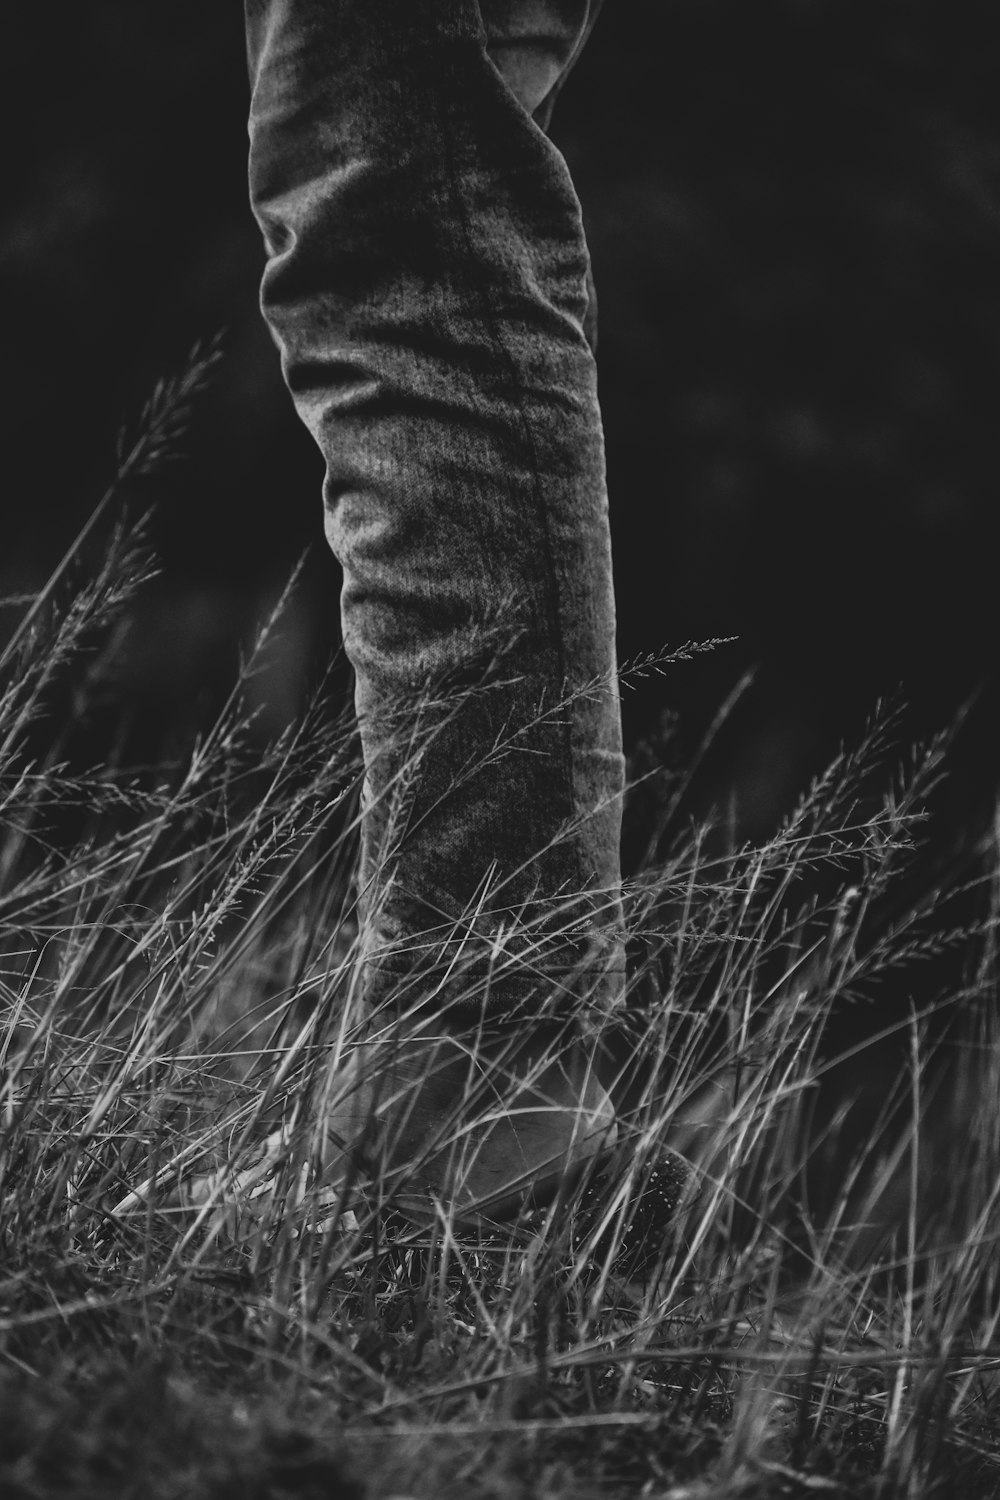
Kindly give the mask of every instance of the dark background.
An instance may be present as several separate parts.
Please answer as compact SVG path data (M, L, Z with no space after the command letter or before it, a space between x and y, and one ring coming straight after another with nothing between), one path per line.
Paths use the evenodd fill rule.
M672 710L687 754L748 664L758 673L705 770L695 803L735 801L739 834L759 838L843 737L852 738L879 694L903 687L908 736L943 727L973 689L979 701L956 746L948 821L970 829L989 807L1000 751L994 679L1000 344L1000 106L993 4L962 0L612 0L562 101L553 130L576 176L589 227L601 308L600 346L623 657L695 637L738 635L738 643L649 680L626 697L628 744ZM127 709L145 749L208 712L301 549L312 548L282 652L258 687L265 731L283 724L337 641L338 574L321 541L320 460L293 415L255 302L262 255L245 197L245 80L241 7L233 0L90 0L69 9L20 5L5 17L2 73L4 172L1 238L4 489L0 596L20 595L40 584L109 479L118 424L135 417L156 376L177 368L194 341L224 329L227 358L199 414L186 461L164 484L157 534L165 570L140 607L105 692Z

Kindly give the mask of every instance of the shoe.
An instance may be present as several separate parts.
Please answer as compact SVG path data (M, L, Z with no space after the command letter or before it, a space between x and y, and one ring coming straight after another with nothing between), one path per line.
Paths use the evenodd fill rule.
M571 1237L574 1248L583 1250L590 1265L598 1269L608 1264L615 1274L625 1280L646 1279L654 1272L675 1227L681 1202L690 1188L693 1175L688 1161L670 1149L646 1150L646 1160L635 1165L620 1146L603 1163L598 1161L575 1205ZM619 1185L624 1170L632 1175L627 1194L622 1202Z
M380 1068L365 1105L366 1121L354 1158L385 1198L391 1196L398 1210L415 1223L429 1222L445 1207L454 1224L466 1227L513 1218L527 1206L540 1206L617 1140L616 1110L595 1073L588 1050L579 1041L561 1042L533 1031L529 1041L519 1041L513 1032L469 1039L447 1035L430 1039L408 1038L397 1045Z
M469 1037L450 1034L382 1038L358 1050L336 1076L321 1112L325 1125L312 1162L293 1163L294 1142L288 1129L271 1132L246 1168L229 1165L193 1180L187 1194L189 1207L218 1206L228 1218L230 1231L242 1237L249 1224L262 1219L279 1192L283 1207L317 1196L327 1219L334 1204L344 1211L361 1202L392 1206L413 1224L432 1224L443 1211L456 1227L473 1228L508 1221L526 1209L544 1206L598 1156L609 1153L618 1137L615 1110L581 1042L557 1042L533 1029L529 1041L519 1040L513 1030ZM361 1055L375 1046L379 1057L366 1065Z

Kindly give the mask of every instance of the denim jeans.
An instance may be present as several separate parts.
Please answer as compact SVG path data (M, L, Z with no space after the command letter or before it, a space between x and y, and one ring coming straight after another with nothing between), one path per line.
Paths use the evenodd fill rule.
M588 0L246 0L251 81L251 200L268 249L261 300L297 410L324 453L326 534L343 571L342 634L352 669L366 774L362 861L369 998L503 1018L615 1007L625 979L618 851L623 777L605 469L594 356L587 334L592 299L581 213L565 162L544 131L554 97L596 14ZM553 35L535 41L540 14ZM530 94L541 75L546 97Z

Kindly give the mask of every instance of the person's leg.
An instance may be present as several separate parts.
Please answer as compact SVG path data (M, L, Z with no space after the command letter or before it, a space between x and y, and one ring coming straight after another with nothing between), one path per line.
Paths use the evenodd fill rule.
M367 778L363 864L369 933L368 988L373 1007L387 1000L399 1014L423 1008L407 1033L415 1041L403 1073L419 1073L428 1021L467 1059L470 1038L517 1018L529 1051L547 1018L560 1025L586 1008L613 1009L625 982L618 849L623 774L604 460L594 361L586 336L588 262L578 204L563 159L529 114L532 69L515 74L517 6L484 0L496 63L477 0L247 0L251 81L251 198L269 250L261 298L297 408L325 454L327 534L343 569L344 642L353 667ZM567 1122L553 1124L552 1140L576 1140L573 1107L604 1128L607 1102L574 1060L564 1068ZM548 17L578 14L582 34L587 5L553 0Z

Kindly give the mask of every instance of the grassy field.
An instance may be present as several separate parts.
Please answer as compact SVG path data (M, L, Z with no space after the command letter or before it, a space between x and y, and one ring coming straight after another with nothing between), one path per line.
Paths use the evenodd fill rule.
M639 747L628 816L648 830L647 853L625 891L634 970L625 1015L602 1021L609 1045L644 1058L621 1169L584 1210L580 1191L507 1231L469 1237L442 1216L432 1229L413 1230L377 1199L339 1215L319 1169L324 1099L360 1028L355 864L360 763L353 727L321 694L281 738L261 740L243 693L280 629L280 607L211 728L168 763L79 769L73 739L121 638L116 627L152 570L141 522L117 522L128 487L173 448L206 361L158 392L93 523L12 636L2 656L0 791L0 1497L540 1497L994 1496L1000 1492L998 1225L1000 1159L993 850L960 878L922 872L922 809L947 765L947 741L902 754L887 713L813 785L780 830L761 847L731 848L719 828L689 828L678 816L686 771L664 771L655 747ZM245 1166L279 1123L288 1146L260 1195L234 1206L224 1184L194 1203L190 1185L208 1172ZM644 1228L644 1177L665 1142L692 1164L669 1230ZM945 957L950 981L930 994L913 980ZM670 657L632 665L631 671L670 670Z

